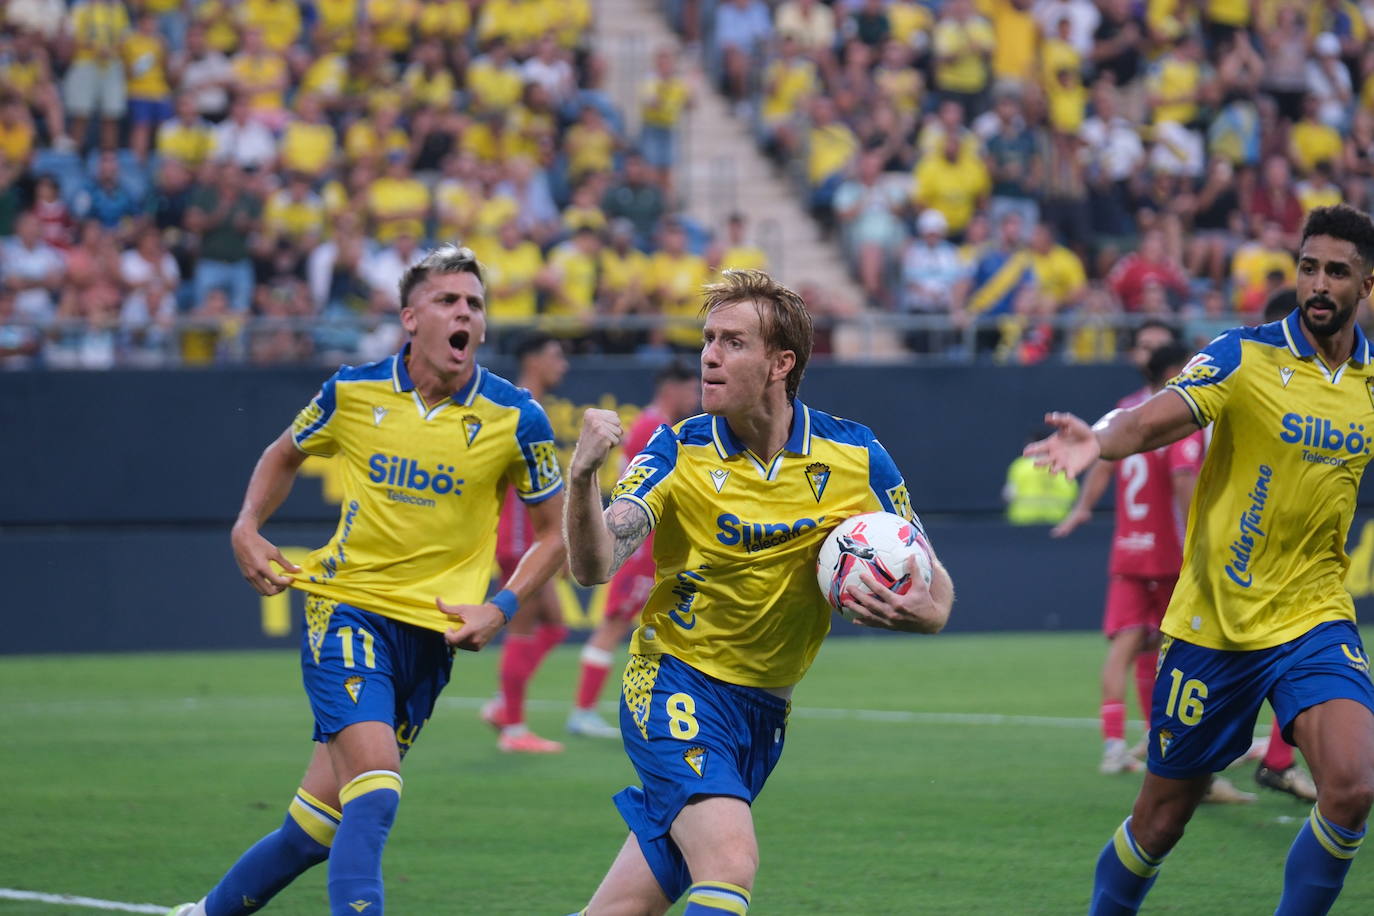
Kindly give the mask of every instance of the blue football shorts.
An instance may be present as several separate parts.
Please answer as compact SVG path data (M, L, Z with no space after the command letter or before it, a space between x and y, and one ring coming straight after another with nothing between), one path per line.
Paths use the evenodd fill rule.
M638 842L653 873L669 900L676 900L692 883L683 855L668 835L674 819L694 797L729 796L752 803L780 758L784 742L789 702L762 689L730 684L707 675L668 655L632 655L624 674L620 722L624 745L644 788L630 787L614 796L615 804Z
M324 597L308 594L301 657L304 686L315 718L313 739L321 743L351 724L368 721L385 722L395 730L399 752L403 758L432 713L439 694L450 679L453 653L440 633L401 622Z
M1354 623L1346 621L1325 622L1292 641L1268 649L1251 651L1214 650L1166 637L1161 647L1153 696L1148 765L1150 773L1169 778L1189 778L1223 770L1249 749L1259 709L1267 698L1275 712L1285 739L1291 743L1293 721L1304 710L1332 699L1356 700L1374 711L1374 687L1371 683L1369 661Z

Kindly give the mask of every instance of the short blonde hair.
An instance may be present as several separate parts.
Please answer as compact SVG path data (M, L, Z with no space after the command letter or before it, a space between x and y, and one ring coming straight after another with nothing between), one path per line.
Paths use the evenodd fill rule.
M814 333L812 318L801 296L778 282L764 271L753 269L730 269L723 272L720 280L703 287L704 299L700 312L703 317L724 306L747 302L753 303L759 315L762 335L766 346L773 351L793 351L796 361L786 380L786 392L789 399L796 396L812 350Z

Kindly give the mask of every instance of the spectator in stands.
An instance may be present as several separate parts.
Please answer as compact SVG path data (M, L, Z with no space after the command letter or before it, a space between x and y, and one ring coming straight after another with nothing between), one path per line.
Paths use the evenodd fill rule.
M1218 287L1212 287L1203 292L1200 304L1189 303L1183 310L1182 343L1193 350L1199 350L1216 337L1237 325L1240 320L1229 308L1225 294Z
M21 98L15 95L0 96L0 158L14 165L21 173L27 171L32 159L36 141L36 131L28 109Z
M858 0L856 7L850 11L844 27L845 33L870 48L878 48L890 38L891 26L886 12L884 0Z
M195 301L203 301L211 288L221 288L227 291L231 308L238 313L246 313L253 301L254 273L249 254L250 234L258 223L262 209L262 202L246 189L244 172L234 162L224 162L210 171L214 183L199 186L193 190L186 214L186 229L198 237L199 243L193 283Z
M630 316L646 316L653 310L649 296L652 287L651 264L648 257L635 246L635 227L628 219L621 218L610 222L608 244L603 247L600 254L599 312L607 317ZM634 353L647 342L648 332L641 328L628 329L620 327L618 322L603 329L598 337L601 348L607 353Z
M707 257L714 275L728 269L753 269L766 271L769 267L768 258L765 252L755 244L751 244L747 237L748 218L741 212L735 211L728 216L726 227L726 236L722 244L713 246L712 254Z
M661 229L659 250L651 256L651 286L657 313L669 319L669 324L656 335L655 343L663 343L682 353L697 353L701 346L699 306L701 288L709 279L710 272L704 259L688 251L685 227L676 219L667 219Z
M1247 234L1257 236L1266 224L1272 222L1278 224L1283 234L1282 239L1285 246L1294 249L1298 247L1298 236L1304 215L1301 203L1293 190L1290 165L1287 159L1281 156L1272 156L1264 164L1263 179L1256 192L1243 202L1247 224Z
M1153 283L1181 298L1188 294L1188 286L1185 274L1177 262L1167 255L1163 233L1159 230L1150 230L1142 238L1139 250L1129 254L1118 262L1107 278L1108 284L1121 301L1127 312L1140 311L1146 285Z
M431 203L429 189L411 173L406 152L401 151L388 152L385 172L368 186L365 208L371 221L371 235L382 245L391 244L404 234L414 241L424 237Z
M1309 214L1314 208L1335 205L1342 202L1342 192L1332 179L1334 167L1330 161L1323 160L1315 165L1307 178L1297 183L1294 191L1304 211Z
M197 168L209 159L213 148L213 137L211 125L197 113L194 95L182 92L175 97L174 109L175 115L172 119L163 121L157 129L154 147L159 157L164 160L175 160L192 169Z
M100 147L110 151L117 146L119 123L127 111L126 85L120 48L130 29L128 14L121 0L79 0L72 8L68 26L72 44L72 57L64 79L63 94L66 111L70 119L73 140L85 148L89 119L94 116L101 117Z
M32 368L37 365L42 346L41 334L34 324L16 315L14 307L14 294L0 286L0 370L19 370Z
M1033 12L1042 34L1051 36L1058 34L1058 23L1066 20L1069 24L1068 39L1081 58L1088 59L1092 53L1095 33L1101 21L1101 12L1093 0L1036 0Z
M685 112L695 105L693 89L678 72L677 55L673 48L663 47L656 51L654 59L654 75L644 82L640 91L641 129L639 139L639 149L649 166L656 170L658 183L668 192L671 188L671 170L677 158L675 151L680 123Z
M44 325L52 320L57 302L55 298L61 287L65 272L65 260L60 252L42 240L40 222L32 212L24 212L17 220L15 237L5 242L0 249L0 277L3 277L4 287L14 295L13 307L16 314L26 320Z
M780 39L792 39L796 48L827 74L833 72L834 62L833 50L837 42L837 27L834 10L830 6L816 0L784 0L775 8L774 27Z
M178 348L183 366L204 366L232 361L239 355L239 337L243 321L229 309L227 297L222 289L212 289L204 301L189 312L179 332Z
M499 328L507 323L527 323L535 320L537 313L537 281L545 266L543 256L538 246L526 239L521 232L516 218L512 216L499 227L497 244L474 250L486 267L487 312L493 325Z
M144 213L143 200L132 192L121 179L119 159L111 149L100 154L97 164L96 175L74 199L74 212L79 219L94 218L122 239L131 232L133 221Z
M175 259L165 248L159 231L154 226L146 226L137 233L135 246L122 253L120 260L120 277L125 293L120 312L120 321L126 340L126 348L141 357L140 362L155 363L168 346L177 312L176 291L180 281L180 272Z
M1250 316L1258 316L1271 293L1280 286L1293 283L1296 273L1296 265L1291 251L1282 245L1282 232L1278 224L1272 222L1265 225L1259 238L1239 247L1232 262L1231 278L1234 304L1239 311ZM1274 284L1270 274L1278 274L1278 284Z
M22 29L9 38L9 54L0 56L0 83L22 100L36 123L41 123L54 148L64 151L71 151L75 146L66 129L66 117L53 73L48 49L40 42L39 34ZM10 3L8 9L13 10L14 4Z
M662 190L653 179L651 168L643 157L635 152L625 156L624 173L622 179L607 191L602 201L602 208L609 219L625 218L634 225L636 244L642 251L651 251L653 235L665 211L665 202Z
M1099 6L1101 18L1094 32L1091 49L1087 56L1097 77L1108 76L1110 85L1118 88L1132 86L1144 72L1146 40L1144 30L1130 0L1104 0Z
M58 39L68 13L68 4L62 0L10 0L5 5L3 14L5 23L24 33L32 34L51 44Z
M1125 239L1135 234L1135 223L1130 202L1132 195L1128 187L1144 163L1145 151L1136 125L1118 113L1119 93L1115 87L1104 81L1096 85L1093 92L1094 114L1086 120L1080 130L1094 231L1113 240Z
M949 233L956 240L961 239L964 231L975 212L979 209L992 187L987 168L972 146L951 132L946 134L940 152L927 155L916 168L913 175L912 201L921 209L936 208L946 217Z
M550 190L546 173L537 167L533 160L523 155L511 159L506 169L506 177L495 187L495 193L509 198L515 203L517 210L517 223L523 235L542 247L551 243L560 232L560 216Z
M760 54L771 36L773 27L768 6L761 0L720 0L715 13L714 52L719 62L723 90L731 101L739 103L746 99L749 78L756 56Z
M906 207L907 193L901 182L888 181L882 170L884 155L881 151L867 151L859 155L854 176L840 185L834 196L834 212L850 257L856 267L861 286L870 302L891 308L897 303L887 300L888 278L905 237L905 230L898 215Z
M1243 221L1240 214L1240 197L1231 161L1223 157L1216 157L1211 162L1206 180L1195 193L1184 194L1180 202L1180 211L1190 219L1191 229L1187 243L1185 262L1189 276L1207 278L1219 286L1225 279L1226 265L1243 237Z
M261 227L267 246L272 249L283 247L293 250L297 257L304 257L321 241L325 231L325 213L323 201L311 188L309 176L299 172L290 172L286 177L284 185L271 193L265 201Z
M1029 251L1031 266L1045 309L1052 313L1076 307L1081 301L1086 288L1087 278L1083 263L1075 253L1055 241L1052 227L1045 222L1036 223L1031 233Z
M573 99L576 89L576 81L574 72L552 33L547 33L537 41L535 53L523 62L520 69L523 83L536 83L544 88L555 106L562 106Z
M552 248L549 253L548 264L540 279L545 292L545 307L542 312L548 316L548 328L559 338L580 349L589 338L590 324L596 313L596 290L601 240L596 231L586 226L575 231L570 238Z
M802 46L792 34L784 33L779 37L777 53L764 70L759 120L764 150L778 162L787 161L800 149L801 141L797 127L797 114L809 107L811 98L818 92L821 86L816 62L802 53ZM833 69L833 59L828 66Z
M995 133L985 139L986 161L991 180L991 195L989 203L989 217L997 223L1003 214L1014 209L1021 215L1023 225L1034 226L1039 220L1039 207L1036 195L1041 185L1041 163L1039 145L1032 129L1027 125L1020 102L1020 91L1014 86L1003 86L994 91Z
M1081 308L1072 315L1073 323L1067 333L1064 348L1064 356L1067 361L1075 363L1105 363L1115 360L1118 348L1119 304L1109 289L1100 283L1090 283L1085 292Z
M58 314L72 320L84 321L88 315L107 316L117 315L123 296L119 259L120 253L112 235L95 219L82 222L78 243L66 256L66 274L61 286L61 296L58 305Z
M245 97L248 103L249 117L275 131L280 131L286 120L285 94L289 86L290 73L284 55L269 44L260 28L249 26L242 31L242 47L230 60L235 82L234 86L236 93Z
M488 112L505 112L519 100L523 81L519 67L511 58L509 48L504 40L496 39L486 46L486 52L472 61L466 72L467 87L473 112L478 115Z
M564 136L563 144L567 159L566 177L569 184L574 185L590 174L612 171L615 154L620 144L618 138L597 107L589 105L582 108L576 123L569 127Z
M1339 164L1343 157L1343 146L1339 132L1321 120L1321 99L1309 92L1302 100L1302 118L1296 122L1291 130L1289 155L1300 175L1309 175L1320 162Z
M970 0L948 0L943 7L933 33L933 51L935 59L934 84L942 98L957 100L973 118L981 113L986 103L986 93L989 87L989 59L994 49L995 35L987 20L976 14Z
M145 9L137 15L136 29L124 38L121 48L126 74L127 105L130 125L130 147L136 158L141 161L145 159L149 151L153 134L160 124L172 117L171 90L167 76L167 49L165 41L158 31L156 17Z
M248 96L241 94L236 94L231 104L228 118L216 126L212 133L212 158L220 162L227 161L242 169L265 169L275 160L277 153L276 141L268 127L252 118L252 111Z
M980 7L989 20L994 35L994 45L991 55L991 73L993 84L1026 89L1034 79L1034 67L1039 54L1040 35L1033 16L1031 0L995 0Z
M981 353L994 351L1003 337L996 323L1012 313L1016 298L1021 291L1033 285L1034 278L1029 255L1024 246L1024 233L1019 214L1013 211L1003 216L998 226L995 240L978 252L969 275L954 288L951 315L957 328L967 327L972 322L978 322L975 333L975 350Z
M838 118L834 101L824 95L817 95L810 102L811 124L808 139L807 179L810 192L810 205L812 213L827 227L833 224L832 208L834 195L843 181L849 166L858 150L859 142L853 131Z
M969 266L956 247L945 238L948 226L945 216L937 209L927 209L916 219L917 235L907 246L901 261L901 310L909 314L927 317L949 317L955 291L968 274ZM952 344L949 335L938 330L916 328L905 334L906 346L914 352L924 354L943 352Z
M193 97L196 114L214 124L227 117L230 101L229 90L233 83L233 72L228 57L208 45L206 28L203 23L192 23L188 28L185 48L171 57L169 68L173 83L183 92Z
M289 118L281 135L280 150L280 168L303 174L313 181L319 181L332 166L337 152L337 138L334 128L326 121L321 99L309 94L302 94L296 98L296 113Z
M70 248L74 240L75 221L67 205L61 196L59 188L54 178L49 175L40 175L34 181L34 199L31 211L39 223L39 232L41 240L56 249L63 252Z

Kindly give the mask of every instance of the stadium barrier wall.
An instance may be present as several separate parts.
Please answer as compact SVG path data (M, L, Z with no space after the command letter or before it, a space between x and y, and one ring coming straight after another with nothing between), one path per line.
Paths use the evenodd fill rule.
M0 574L5 582L6 635L0 653L292 646L298 628L299 594L262 603L240 578L230 551L227 532L260 449L283 430L328 373L308 369L5 374L0 381ZM1014 528L1001 520L1000 492L1006 467L1048 406L1096 416L1136 383L1129 368L1041 366L1024 369L817 366L808 372L802 393L808 402L871 425L906 473L913 498L958 586L959 598L950 631L1096 629L1100 621L1110 523L1108 512L1066 540L1051 540L1044 527ZM557 436L570 447L587 405L621 409L628 421L650 392L653 370L640 363L601 359L577 364L548 406ZM312 459L267 533L280 545L304 551L326 541L338 516L338 487L329 462ZM1350 544L1355 559L1349 584L1363 610L1374 593L1374 506L1366 488ZM561 596L568 621L584 630L597 618L602 594L563 586ZM838 634L859 630L836 619Z

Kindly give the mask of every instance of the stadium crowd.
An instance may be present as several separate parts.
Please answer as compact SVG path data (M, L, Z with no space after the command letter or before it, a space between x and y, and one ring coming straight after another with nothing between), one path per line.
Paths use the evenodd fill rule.
M641 131L634 137L602 85L606 64L588 46L591 0L129 0L12 0L3 6L0 65L0 365L96 368L121 365L368 360L393 352L400 340L396 280L429 244L460 239L489 267L489 313L495 328L517 329L538 321L579 349L618 352L697 345L696 326L655 325L656 314L696 316L695 292L716 268L765 264L741 216L718 234L680 218L668 175L674 148L673 126L693 95L672 54L660 53L642 87Z
M9 0L0 48L0 365L57 367L366 360L397 346L395 278L431 242L461 239L489 266L493 326L542 325L584 352L695 348L697 288L718 269L766 265L743 216L713 228L683 218L670 176L682 125L696 93L681 54L657 49L633 113L618 110L603 87L606 63L588 47L591 0L34 0ZM1339 201L1368 208L1374 179L1374 0L808 0L662 0L665 10L766 152L783 167L845 251L873 316L888 319L910 351L1011 361L1115 359L1125 331L1143 316L1169 316L1196 345L1226 326L1257 320L1267 296L1292 281L1294 238L1307 209Z
M850 0L664 0L665 10L770 155L789 171L817 217L833 228L872 307L910 317L909 347L926 352L960 346L1010 362L1030 363L1055 355L1078 361L1110 360L1124 341L1117 328L1146 316L1165 316L1183 328L1189 344L1200 345L1226 327L1258 321L1268 295L1292 282L1297 234L1307 210L1342 201L1368 210L1374 178L1374 45L1367 41L1374 5L1367 0Z

